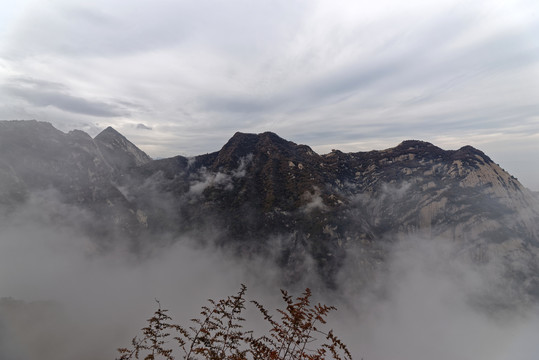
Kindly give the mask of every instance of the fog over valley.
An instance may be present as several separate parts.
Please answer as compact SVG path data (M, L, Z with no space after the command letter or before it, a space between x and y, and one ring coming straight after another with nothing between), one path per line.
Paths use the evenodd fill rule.
M258 134L236 133L216 152L187 158L182 156L153 160L112 127L93 137L79 130L65 133L42 121L1 121L0 126L0 359L117 359L117 347L127 347L156 309L156 298L176 322L187 326L209 299L219 299L237 293L243 283L247 288L246 298L258 300L271 310L283 306L280 288L298 296L307 286L313 291L313 299L339 308L328 315L328 326L347 344L355 359L535 359L538 353L539 315L539 201L534 194L481 150L468 146L449 151L420 140L405 140L388 149L346 153L338 150L322 154L268 132ZM253 303L246 306L247 326L260 333L267 330Z

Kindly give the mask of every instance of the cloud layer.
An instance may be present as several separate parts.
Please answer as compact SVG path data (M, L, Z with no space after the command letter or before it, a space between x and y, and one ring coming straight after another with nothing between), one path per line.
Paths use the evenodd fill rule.
M117 347L128 346L131 338L137 335L155 309L155 297L168 309L175 322L187 325L190 318L196 317L208 298L218 299L237 293L241 282L248 286L247 298L260 300L270 311L283 305L279 298L279 271L267 253L264 259L256 256L239 259L227 252L227 248L197 245L185 237L172 245L160 248L158 238L148 239L152 256L136 257L119 246L107 254L95 254L92 242L77 230L76 220L60 224L49 216L47 209L61 205L52 196L41 202L33 202L0 220L0 347L0 358L8 360L23 358L28 360L113 359ZM538 349L536 335L539 328L539 311L531 308L489 313L488 309L477 305L482 298L502 297L508 288L496 267L474 265L466 256L455 256L459 249L455 244L444 240L410 238L393 244L385 267L373 276L370 286L358 286L357 263L349 262L342 271L341 281L342 293L338 296L321 292L313 278L314 301L337 305L339 310L330 314L328 324L349 347L356 359L411 359L415 360L452 359L532 360L536 358ZM262 320L252 305L246 314L248 328L263 331ZM77 219L85 216L74 208L65 208L65 212ZM306 268L306 273L314 273L313 269Z

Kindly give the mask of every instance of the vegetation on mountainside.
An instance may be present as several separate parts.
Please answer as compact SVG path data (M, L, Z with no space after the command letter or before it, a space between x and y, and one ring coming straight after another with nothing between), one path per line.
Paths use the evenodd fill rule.
M286 305L285 309L276 309L280 319L275 318L263 305L256 301L251 301L260 312L269 326L269 331L264 335L258 336L251 330L244 329L243 325L245 321L241 314L246 307L246 288L243 284L238 294L216 301L209 299L209 306L202 306L201 317L190 320L194 324L187 328L173 323L171 318L158 302L158 308L148 321L148 325L142 329L142 336L133 338L131 347L118 349L121 356L118 360L142 359L147 360L161 359L172 360L179 355L181 359L193 360L197 359L218 360L224 359L241 360L245 359L260 360L320 360L324 359L351 360L351 355L345 344L334 335L332 330L325 331L320 327L326 324L325 317L336 307L319 304L313 306L310 302L311 292L308 288L303 294L295 299L285 291L281 290L283 299Z

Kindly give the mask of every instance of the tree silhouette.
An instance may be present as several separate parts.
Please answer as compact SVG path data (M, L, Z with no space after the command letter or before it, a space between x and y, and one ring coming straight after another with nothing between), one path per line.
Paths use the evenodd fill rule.
M285 291L281 290L285 308L276 310L277 318L273 315L258 301L251 301L269 325L269 332L261 336L256 336L252 330L245 330L243 326L245 320L241 315L246 306L246 288L243 284L237 294L217 301L209 300L209 305L203 306L199 318L191 319L192 325L187 328L173 323L166 309L162 309L160 302L154 314L148 321L148 325L142 329L142 336L133 338L131 347L118 349L121 356L118 360L142 359L147 360L162 359L173 360L178 353L181 359L192 360L206 359L211 360L320 360L324 359L351 360L352 356L344 343L334 335L332 330L325 331L321 328L326 324L326 316L336 307L319 304L311 305L310 300L312 295L309 289L295 299Z

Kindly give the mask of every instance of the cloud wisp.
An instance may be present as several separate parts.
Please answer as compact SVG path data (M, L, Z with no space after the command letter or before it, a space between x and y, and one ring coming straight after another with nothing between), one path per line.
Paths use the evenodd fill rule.
M51 106L71 114L81 114L99 118L118 117L130 115L116 105L98 101L93 101L80 97L74 96L69 93L69 89L61 84L45 81L24 78L22 79L12 79L8 84L4 85L1 89L5 94L19 98L34 106L41 108Z

